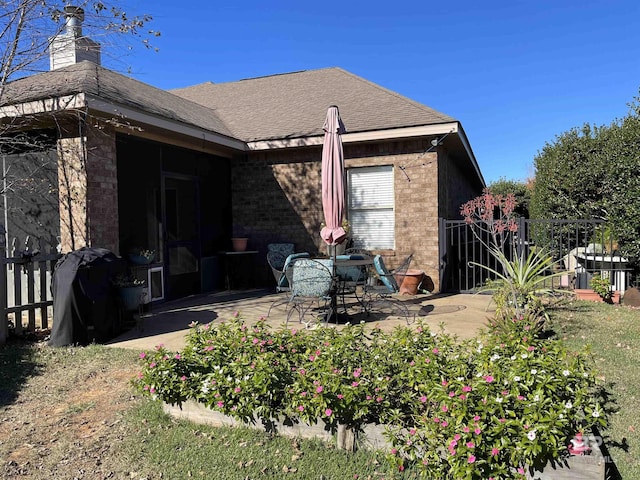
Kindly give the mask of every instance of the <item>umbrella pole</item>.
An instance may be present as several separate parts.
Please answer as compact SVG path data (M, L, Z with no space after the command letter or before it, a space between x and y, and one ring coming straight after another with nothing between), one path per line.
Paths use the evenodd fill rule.
M331 312L335 319L336 325L338 322L337 302L338 288L339 283L337 276L337 268L336 264L337 258L337 244L335 244L333 249L332 274L334 281L334 285L333 292L331 300Z

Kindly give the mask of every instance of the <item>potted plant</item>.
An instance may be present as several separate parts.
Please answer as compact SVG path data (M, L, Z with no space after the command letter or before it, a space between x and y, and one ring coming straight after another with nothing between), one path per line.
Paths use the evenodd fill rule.
M128 254L129 261L136 265L146 265L152 263L155 258L156 253L155 250L139 247L133 247Z
M594 274L590 283L593 290L604 302L609 303L614 303L614 296L619 292L614 292L610 281L608 276L599 274Z
M145 293L145 288L146 282L143 280L137 279L129 275L122 274L115 277L113 281L114 286L118 289L120 299L125 310L132 311L137 310L140 305L143 301Z
M231 241L232 251L237 252L242 252L246 251L248 243L248 229L241 225L234 225L232 229L232 236Z

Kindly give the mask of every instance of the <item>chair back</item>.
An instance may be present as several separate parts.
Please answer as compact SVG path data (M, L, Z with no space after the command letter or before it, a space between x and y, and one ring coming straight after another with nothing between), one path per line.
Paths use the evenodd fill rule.
M292 261L298 258L308 258L310 253L304 252L291 254L285 257L278 251L269 251L267 254L267 260L276 281L276 287L278 291L285 291L289 289L289 282L286 275L287 270Z
M331 271L326 266L319 262L308 258L299 258L294 261L291 271L291 291L292 297L307 297L320 298L327 297L333 289L333 277Z
M295 252L293 243L271 243L267 245L267 252L276 252L280 254L284 259Z
M411 254L405 258L401 264L395 270L391 271L387 268L381 255L376 255L374 258L374 265L377 274L382 282L390 293L399 293L399 282L401 284L411 263L413 254Z
M367 278L367 266L342 266L338 265L336 269L336 275L340 280L352 283L364 283ZM336 258L338 262L341 260L365 260L368 256L363 250L356 253L352 251L349 254L339 255Z

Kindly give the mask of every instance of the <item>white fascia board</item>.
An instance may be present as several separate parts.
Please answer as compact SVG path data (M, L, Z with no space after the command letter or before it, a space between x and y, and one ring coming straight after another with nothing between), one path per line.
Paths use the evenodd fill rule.
M84 93L69 95L53 98L48 98L0 107L0 118L13 118L40 114L45 113L50 113L67 110L78 109L84 109L86 106L86 98Z
M153 126L158 128L192 137L204 141L227 147L241 151L246 151L246 146L245 142L232 138L204 129L178 122L166 119L158 115L155 115L128 107L105 101L102 99L88 95L87 98L87 105L92 110L102 112L110 116L116 116Z
M470 159L479 179L481 180L483 187L485 187L486 183L480 169L465 132L464 131L461 125L459 125L458 136L466 151L469 158Z
M369 141L377 141L402 138L420 137L434 135L441 135L453 133L457 133L459 129L459 122L451 122L449 123L439 124L383 130L364 132L346 133L342 135L342 140L343 144ZM247 142L248 149L253 151L292 148L320 145L323 143L323 135L310 137L303 137L291 139L264 140L251 142Z

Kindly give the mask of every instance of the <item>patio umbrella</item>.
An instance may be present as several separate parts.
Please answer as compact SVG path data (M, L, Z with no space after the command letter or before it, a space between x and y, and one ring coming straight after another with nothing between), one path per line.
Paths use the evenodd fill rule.
M338 107L334 105L329 107L323 129L325 133L322 152L322 167L321 176L323 209L325 224L320 233L323 240L329 245L341 244L346 238L346 233L342 226L345 204L345 179L344 160L341 135L346 130L340 118Z
M333 250L332 275L336 277L336 245L340 244L346 240L346 233L342 226L345 204L345 180L344 159L341 135L346 130L340 118L338 106L329 106L323 129L325 133L322 152L322 166L321 175L323 210L326 225L322 229L320 234L325 243L334 246ZM334 288L331 299L331 305L333 316L337 319L337 292Z

